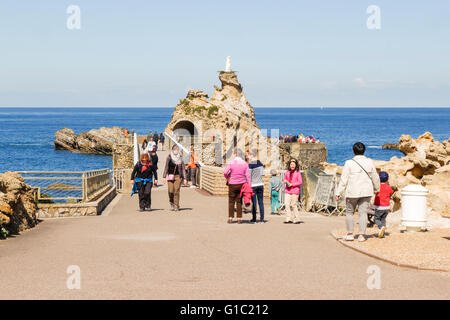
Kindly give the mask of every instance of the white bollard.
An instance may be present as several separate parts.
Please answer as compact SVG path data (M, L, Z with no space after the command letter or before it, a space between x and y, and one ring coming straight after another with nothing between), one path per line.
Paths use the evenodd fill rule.
M401 190L402 200L402 225L405 226L407 231L419 231L426 228L427 220L427 198L429 191L421 185L412 184L407 186Z

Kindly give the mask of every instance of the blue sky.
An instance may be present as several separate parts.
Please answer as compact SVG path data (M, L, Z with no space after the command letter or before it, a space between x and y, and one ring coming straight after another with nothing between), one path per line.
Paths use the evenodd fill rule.
M232 56L232 67L236 70L250 102L256 107L277 106L450 106L450 0L427 1L333 0L311 1L215 0L169 1L130 0L124 1L78 0L1 0L0 5L0 106L174 106L189 88L204 90L212 94L214 84L218 84L217 71L224 68L226 56ZM366 26L368 5L378 5L381 9L381 30L369 30ZM68 5L78 5L81 10L81 30L69 30L66 26Z

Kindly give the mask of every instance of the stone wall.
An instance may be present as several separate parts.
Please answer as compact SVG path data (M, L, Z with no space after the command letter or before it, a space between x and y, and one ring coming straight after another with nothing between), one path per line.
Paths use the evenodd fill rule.
M292 158L296 159L299 161L301 169L304 170L314 167L319 168L321 163L327 161L327 151L326 147L324 143L305 144L299 143L280 143L280 151L281 163L287 165L287 162Z
M129 169L134 167L134 156L133 145L131 144L115 144L113 150L113 168L114 170L123 169Z
M70 204L66 203L56 204L38 204L38 208L36 214L37 218L52 218L71 217L90 216L94 216L99 215L114 198L116 195L116 191L115 187L108 187L104 192L104 193L97 201L82 203Z

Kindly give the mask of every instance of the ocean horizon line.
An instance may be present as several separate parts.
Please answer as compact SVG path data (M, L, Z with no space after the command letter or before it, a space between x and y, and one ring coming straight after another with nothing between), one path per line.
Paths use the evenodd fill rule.
M433 109L445 109L450 108L450 106L254 106L254 108L261 109L272 109L276 108L283 109L424 109L428 108ZM172 109L176 107L172 106L0 106L0 109L14 108L21 109L31 108L38 109L56 109L61 108L70 109L119 109L123 108L138 109L143 109L147 108L156 109Z

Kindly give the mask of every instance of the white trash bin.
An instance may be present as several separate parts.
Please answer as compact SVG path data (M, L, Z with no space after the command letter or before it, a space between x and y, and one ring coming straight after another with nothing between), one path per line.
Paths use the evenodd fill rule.
M427 198L429 191L421 185L412 184L407 186L401 190L402 200L402 225L405 226L407 231L420 231L426 228L427 220Z

